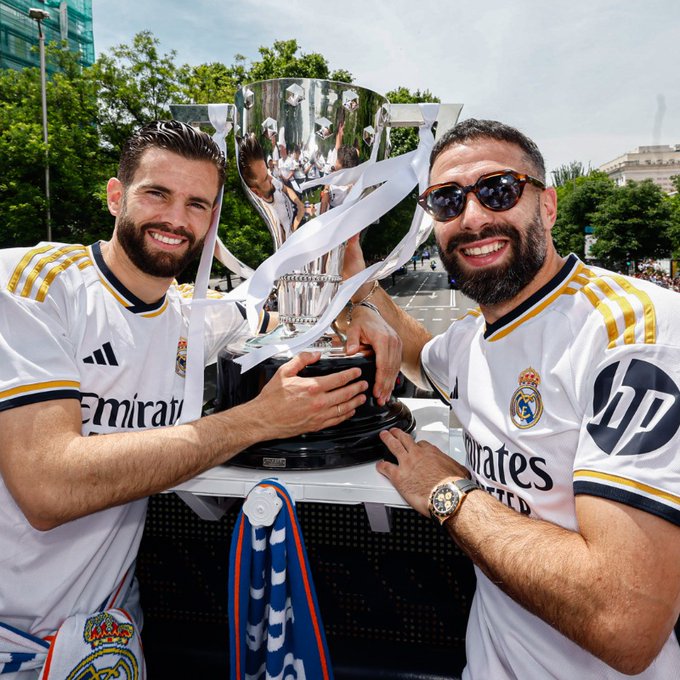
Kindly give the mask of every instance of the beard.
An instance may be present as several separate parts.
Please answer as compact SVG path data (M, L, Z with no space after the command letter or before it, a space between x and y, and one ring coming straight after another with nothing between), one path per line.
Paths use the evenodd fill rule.
M175 278L199 255L203 247L205 237L197 241L192 233L182 228L170 229L165 223L149 223L140 225L127 215L124 208L119 216L116 228L117 238L124 251L133 264L144 273L158 278ZM145 233L151 229L184 237L188 240L188 249L182 254L178 255L173 253L160 251L149 251L145 239Z
M533 279L544 263L547 251L547 241L538 206L536 211L522 232L507 223L494 224L484 228L477 234L465 234L450 240L444 247L440 243L440 258L449 275L453 277L462 293L481 305L488 306L505 302L513 298ZM511 250L506 264L472 270L461 263L461 258L456 252L457 247L480 240L497 236L508 237Z

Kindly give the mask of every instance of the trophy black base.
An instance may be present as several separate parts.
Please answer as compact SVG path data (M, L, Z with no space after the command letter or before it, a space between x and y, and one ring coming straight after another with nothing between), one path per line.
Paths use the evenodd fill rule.
M383 407L371 396L375 377L375 360L373 355L358 354L350 357L345 356L323 357L316 363L306 367L299 375L306 377L318 377L353 367L361 367L362 374L358 379L368 381L367 401L357 409L354 416L334 427L285 439L262 442L243 451L226 464L250 468L272 470L302 470L340 468L373 461L383 458L394 460L378 436L382 430L395 427L410 433L415 428L415 419L407 407L392 397ZM246 402L255 397L276 371L288 359L274 356L242 374L235 360L239 356L228 349L220 351L217 362L217 381L215 411L221 411Z

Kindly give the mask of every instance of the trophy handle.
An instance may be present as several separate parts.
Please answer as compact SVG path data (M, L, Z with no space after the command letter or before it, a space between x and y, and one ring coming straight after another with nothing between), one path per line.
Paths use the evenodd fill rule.
M391 128L410 127L420 127L425 123L422 114L419 104L390 104L389 113L389 119L388 123ZM448 129L456 124L463 106L462 104L440 104L436 121L435 141Z

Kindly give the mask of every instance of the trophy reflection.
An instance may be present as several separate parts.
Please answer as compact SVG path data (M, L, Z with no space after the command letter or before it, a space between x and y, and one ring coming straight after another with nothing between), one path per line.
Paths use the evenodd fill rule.
M389 148L388 101L377 93L348 84L313 79L280 79L249 84L237 92L235 106L236 151L243 188L269 229L276 251L309 220L340 207L353 188L353 182L317 185L313 181L338 170L356 167L364 161L385 159ZM249 448L234 459L232 464L269 469L300 469L339 467L375 460L387 454L377 434L384 429L394 426L409 432L416 425L410 411L395 398L380 407L371 395L375 376L375 359L371 348L347 357L342 336L330 328L308 348L323 351L320 361L306 368L300 375L319 376L358 365L369 384L366 403L350 419L334 427L290 439L268 442ZM242 353L270 344L280 344L314 327L335 296L341 282L345 243L341 244L300 267L281 275L275 283L279 325L275 330L252 339L243 346L225 348L218 359L217 409L229 408L253 398L289 356L276 355L241 374L235 360Z

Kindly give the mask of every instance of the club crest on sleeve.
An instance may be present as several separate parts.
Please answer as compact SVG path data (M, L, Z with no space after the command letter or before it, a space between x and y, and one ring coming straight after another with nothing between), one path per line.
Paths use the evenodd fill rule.
M543 405L542 398L538 390L541 380L537 371L530 367L521 372L518 379L519 386L512 395L510 406L510 413L511 419L515 426L521 429L527 429L533 427L539 420L543 412Z
M176 363L176 374L182 377L186 377L187 349L187 340L184 338L180 338L178 344L177 348Z

